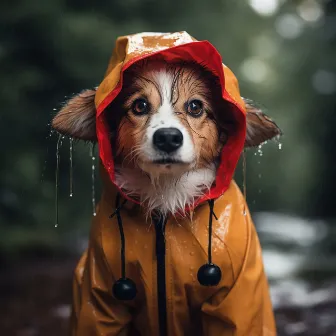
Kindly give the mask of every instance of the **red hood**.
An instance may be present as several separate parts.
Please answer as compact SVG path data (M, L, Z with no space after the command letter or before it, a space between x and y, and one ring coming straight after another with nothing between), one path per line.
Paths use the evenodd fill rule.
M232 113L237 123L236 132L230 136L221 153L221 161L217 171L215 183L207 194L195 202L194 207L206 200L216 198L223 194L228 188L244 145L246 132L246 114L244 102L241 98L236 77L222 62L221 56L212 44L207 41L197 41L185 32L179 33L143 33L118 38L104 79L98 87L95 100L97 111L97 133L100 158L113 184L119 189L115 182L115 175L113 157L108 128L103 111L115 98L119 93L123 84L123 72L137 61L159 54L166 62L187 61L192 61L203 65L219 79L222 90L222 98L230 104ZM124 197L138 204L138 202L120 191Z

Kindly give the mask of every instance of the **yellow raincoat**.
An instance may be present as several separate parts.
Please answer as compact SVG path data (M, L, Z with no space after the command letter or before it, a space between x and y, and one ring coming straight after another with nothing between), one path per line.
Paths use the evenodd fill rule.
M104 79L96 92L97 128L102 177L104 190L93 221L88 249L83 255L76 269L73 288L73 309L70 332L74 336L114 336L118 335L169 336L191 335L196 336L275 336L276 332L267 280L264 271L260 244L243 196L232 178L234 170L244 145L246 128L245 107L240 95L237 81L232 72L222 64L221 58L215 48L208 41L198 42L186 32L169 34L145 33L119 38ZM153 55L172 62L180 59L201 62L220 79L223 97L230 105L239 126L235 136L230 139L223 149L215 183L208 194L196 202L195 208L188 210L189 216L169 215L164 230L159 230L147 220L137 200L131 199L115 186L113 156L104 117L104 110L118 94L122 86L123 71L136 61ZM123 232L125 240L125 273L136 285L137 294L134 299L121 301L116 298L112 289L117 280L121 277L122 261L119 254L122 247L118 216L109 217L116 209L116 194L129 201L118 211L123 221ZM208 261L209 219L214 214L212 229L212 261L221 269L221 278L217 286L203 286L198 282L197 271ZM208 205L208 200L214 200L213 214Z

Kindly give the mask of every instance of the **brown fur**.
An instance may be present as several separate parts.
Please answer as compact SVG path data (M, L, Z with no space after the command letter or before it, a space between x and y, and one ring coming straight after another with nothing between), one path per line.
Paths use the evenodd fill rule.
M247 130L245 145L245 147L255 147L268 140L281 135L282 133L281 131L274 121L271 120L268 116L263 113L261 109L256 106L253 102L247 99L244 99L246 108Z
M95 112L96 112L94 100L96 91L88 89L83 91L66 102L62 108L53 119L52 123L52 127L62 134L78 139L89 141L97 141L96 133Z

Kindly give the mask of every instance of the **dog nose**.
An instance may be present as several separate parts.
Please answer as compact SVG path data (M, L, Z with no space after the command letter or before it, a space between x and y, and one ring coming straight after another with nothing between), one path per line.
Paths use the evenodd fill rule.
M153 138L153 142L154 146L158 148L158 149L167 153L170 153L176 150L182 146L183 142L183 135L179 129L175 128L160 128L154 133Z

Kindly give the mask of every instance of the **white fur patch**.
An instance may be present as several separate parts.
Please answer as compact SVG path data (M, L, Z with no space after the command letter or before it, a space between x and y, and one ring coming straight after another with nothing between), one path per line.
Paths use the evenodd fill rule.
M211 167L187 172L178 177L171 175L162 175L154 179L137 170L120 169L116 168L116 182L119 187L125 189L128 195L132 197L136 196L140 197L140 202L145 205L147 214L154 210L158 210L165 215L169 213L175 213L180 210L184 211L186 206L192 206L195 201L209 191L216 177L216 169L214 164Z
M187 163L192 163L195 159L195 151L193 142L190 135L174 112L174 109L171 103L171 93L173 81L173 75L165 70L162 70L154 73L152 75L158 85L162 99L161 105L156 113L154 113L150 120L146 133L146 139L141 146L141 154L145 157L147 161L153 161L158 160L167 155L166 153L162 153L153 146L153 136L156 131L161 128L176 128L180 130L183 136L183 145L175 152L169 155L170 159Z

